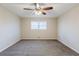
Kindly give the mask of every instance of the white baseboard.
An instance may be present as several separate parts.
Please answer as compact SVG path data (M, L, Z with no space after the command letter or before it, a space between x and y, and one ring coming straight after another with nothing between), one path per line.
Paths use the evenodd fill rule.
M55 38L22 38L22 40L58 40Z
M0 50L0 52L1 52L5 50L15 44L21 40L17 40L17 41L11 44Z
M68 47L74 51L79 54L79 51L75 49L72 47L71 47L67 44L59 39L56 39L63 44Z

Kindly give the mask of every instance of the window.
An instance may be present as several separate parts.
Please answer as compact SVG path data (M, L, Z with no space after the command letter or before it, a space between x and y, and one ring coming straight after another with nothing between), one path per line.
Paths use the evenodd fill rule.
M47 29L47 23L45 22L39 22L39 29Z
M38 22L31 22L31 29L38 29Z
M37 21L39 22L32 21L31 24L31 29L38 29L42 30L43 29L47 29L47 22L45 21Z

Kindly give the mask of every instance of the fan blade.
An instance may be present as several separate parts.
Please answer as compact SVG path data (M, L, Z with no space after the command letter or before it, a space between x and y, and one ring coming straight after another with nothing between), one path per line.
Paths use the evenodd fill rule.
M50 10L54 8L52 7L45 7L47 8L43 8L43 10Z
M44 12L41 13L44 15L46 15L46 13Z
M28 8L24 8L24 10L33 10L35 9Z

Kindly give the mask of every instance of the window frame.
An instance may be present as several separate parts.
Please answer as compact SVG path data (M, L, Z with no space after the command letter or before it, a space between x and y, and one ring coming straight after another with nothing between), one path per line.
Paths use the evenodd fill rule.
M47 21L31 21L31 29L34 30L46 30L47 28ZM34 24L32 23L36 23L36 25ZM36 26L38 28L33 27ZM45 27L42 27L43 26Z

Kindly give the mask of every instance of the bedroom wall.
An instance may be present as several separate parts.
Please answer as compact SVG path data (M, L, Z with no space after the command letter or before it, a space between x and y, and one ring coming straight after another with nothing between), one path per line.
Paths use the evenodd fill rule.
M79 5L77 6L76 7L71 9L71 10L67 12L63 15L58 18L58 34L57 37L58 35L58 40L64 44L72 49L78 53L79 53Z
M1 52L7 48L11 46L20 40L20 22L19 18L15 15L11 13L11 12L4 8L3 9L0 5L0 52Z
M57 20L55 18L49 17L29 17L25 18L22 18L21 21L21 34L22 32L21 37L23 39L56 39L57 35L56 37L57 33ZM40 31L36 30L32 30L31 27L31 21L46 21L47 23L47 29L45 30L38 30Z

